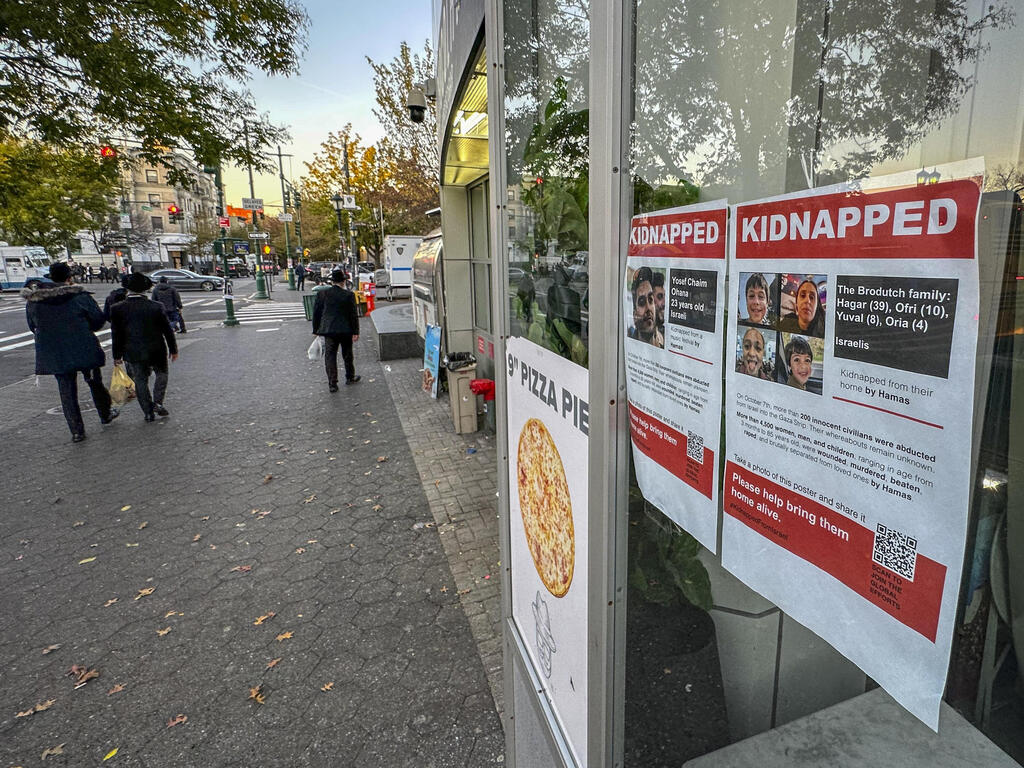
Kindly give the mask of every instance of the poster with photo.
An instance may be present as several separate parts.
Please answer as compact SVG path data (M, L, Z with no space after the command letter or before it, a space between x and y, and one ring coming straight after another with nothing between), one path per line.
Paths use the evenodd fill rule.
M441 334L441 326L427 324L424 342L424 357L422 373L422 387L425 392L429 392L432 398L437 399L440 358Z
M719 466L721 425L723 317L725 283L727 202L721 200L633 216L631 225L623 293L626 328L624 346L630 431L638 486L646 498L712 552L717 550Z
M506 344L506 372L508 415L509 486L512 617L529 652L531 663L579 767L587 765L587 654L587 561L589 415L587 370L525 339L512 336Z
M984 167L980 159L938 167L920 181L914 173L885 176L735 205L730 223L730 274L734 276L728 337L735 340L736 367L726 373L726 462L723 490L722 565L853 661L914 715L936 730L949 659L968 520L978 306L977 223Z

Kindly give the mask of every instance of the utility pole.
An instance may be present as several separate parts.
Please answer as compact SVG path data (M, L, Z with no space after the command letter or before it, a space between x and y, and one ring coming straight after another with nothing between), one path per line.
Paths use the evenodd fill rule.
M227 231L224 227L219 228L220 236L214 245L215 255L220 255L224 274L224 284L223 292L226 310L225 326L236 326L240 324L234 313L233 300L228 273L228 259L225 239ZM217 209L218 217L223 217L225 209L221 166L218 162L215 171L215 185L218 197L218 205ZM210 169L204 166L204 172L209 173Z
M266 279L263 274L262 267L262 246L257 243L256 274L256 292L252 298L257 299L269 299L266 286ZM250 198L255 198L253 171L251 162L247 163ZM246 153L250 152L248 123L243 123ZM254 208L252 212L252 223L255 231L259 233L260 229L257 217L257 212ZM225 268L225 279L227 279L227 272ZM258 243L263 242L258 237Z
M352 226L352 211L347 211L346 215L347 239L349 244L351 265L351 275L355 291L359 289L357 265L357 254L355 250L355 245L354 232ZM348 155L349 147L348 137L346 135L344 157L344 169L346 190L346 194L351 194L351 190Z
M278 146L277 154L282 197L282 207L283 213L288 214L288 200L285 185L285 178L283 172L283 165L281 147ZM286 259L292 259L289 234L289 224L287 220L283 222L284 228ZM292 268L289 268L289 288L295 290L295 283Z

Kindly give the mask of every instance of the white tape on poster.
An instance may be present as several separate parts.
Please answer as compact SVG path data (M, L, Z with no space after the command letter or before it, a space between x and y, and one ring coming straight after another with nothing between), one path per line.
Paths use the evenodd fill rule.
M968 519L978 307L977 220L984 167L980 159L936 167L938 182L921 185L911 172L736 205L731 219L729 345L735 365L728 365L725 409L727 429L722 558L726 568L853 661L914 715L936 730L949 659Z
M506 344L512 615L530 655L532 665L578 765L587 766L587 596L587 560L589 412L587 370L525 339L513 337Z
M719 466L721 424L723 319L726 257L727 202L722 200L637 215L632 219L624 284L625 352L630 429L637 481L642 495L714 553L717 549Z

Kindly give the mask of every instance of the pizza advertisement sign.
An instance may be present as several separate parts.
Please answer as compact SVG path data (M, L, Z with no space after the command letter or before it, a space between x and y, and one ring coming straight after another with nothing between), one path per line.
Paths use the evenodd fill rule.
M523 338L513 337L506 344L506 374L507 388L512 616L528 652L530 661L578 766L587 766L588 669L587 560L589 415L587 370Z
M723 566L854 662L919 719L936 730L949 660L968 521L978 307L977 224L984 164L977 160L938 166L923 185L913 173L879 177L735 205L730 220L730 308L726 344L726 439L721 550Z
M643 496L710 550L717 551L719 467L722 399L722 358L726 255L727 202L722 200L636 215L631 222L624 286L625 350L629 423L637 482Z

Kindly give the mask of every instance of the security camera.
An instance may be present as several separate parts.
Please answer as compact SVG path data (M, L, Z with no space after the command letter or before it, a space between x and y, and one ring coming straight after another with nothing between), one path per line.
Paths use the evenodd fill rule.
M418 85L414 85L410 90L407 97L407 107L411 121L415 123L421 123L425 120L426 110L426 101L424 89Z

